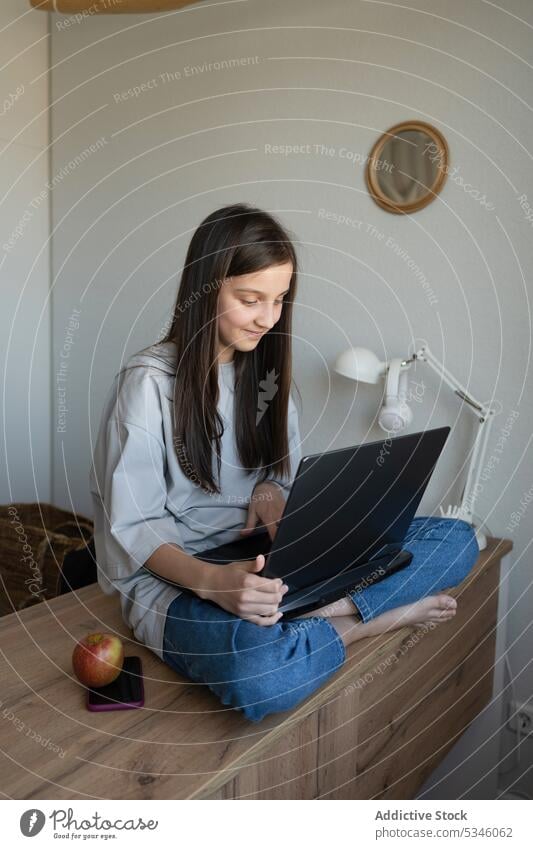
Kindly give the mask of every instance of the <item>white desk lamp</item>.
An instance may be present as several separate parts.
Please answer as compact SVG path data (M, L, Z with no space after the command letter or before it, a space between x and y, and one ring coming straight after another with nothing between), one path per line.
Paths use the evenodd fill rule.
M480 487L479 481L493 417L498 410L492 404L484 405L468 394L466 390L431 353L425 345L408 359L395 358L388 361L380 361L372 351L359 347L349 349L337 357L334 368L336 372L348 378L366 383L377 384L380 379L386 376L385 401L380 411L378 421L381 428L388 433L397 433L412 422L413 415L407 401L408 371L414 361L421 360L428 363L459 397L467 403L477 416L479 425L474 444L467 477L460 506L451 505L445 510L440 506L441 516L463 519L474 527L479 548L482 551L487 545L486 535L474 523L474 504Z

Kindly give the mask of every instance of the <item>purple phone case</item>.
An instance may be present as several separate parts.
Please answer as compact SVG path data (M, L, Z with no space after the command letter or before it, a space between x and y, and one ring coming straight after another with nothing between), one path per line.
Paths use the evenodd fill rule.
M142 666L139 658L140 672L141 672L140 683L140 698L138 701L124 702L114 702L98 704L91 704L90 700L91 692L88 688L86 691L86 705L87 709L94 712L107 711L122 710L138 708L144 706L144 682L142 676Z
M87 709L94 712L106 711L110 711L130 709L142 707L144 706L144 694L140 701L132 702L120 702L105 704L91 704L89 700L89 691L87 694Z

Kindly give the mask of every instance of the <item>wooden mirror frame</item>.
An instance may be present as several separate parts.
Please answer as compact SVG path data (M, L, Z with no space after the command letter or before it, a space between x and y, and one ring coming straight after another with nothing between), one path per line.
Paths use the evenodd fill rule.
M30 0L31 6L35 9L39 9L43 11L58 12L73 15L77 13L100 14L118 14L123 13L144 14L175 10L191 4L199 0Z
M396 124L380 136L370 151L365 172L366 185L371 196L378 205L387 211L398 214L407 214L420 210L431 202L441 190L446 179L449 162L449 148L443 135L433 126L422 121L412 120ZM377 169L375 165L380 159L380 155L387 141L394 135L407 130L420 131L426 133L432 140L438 149L439 164L435 181L427 193L417 200L412 202L403 204L392 201L383 193L376 178Z

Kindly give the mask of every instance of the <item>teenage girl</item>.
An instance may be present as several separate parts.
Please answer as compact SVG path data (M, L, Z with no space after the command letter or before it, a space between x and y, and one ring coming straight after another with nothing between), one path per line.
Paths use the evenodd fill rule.
M347 647L356 640L408 625L448 622L456 614L456 600L442 591L463 581L479 554L474 529L463 520L416 516L402 545L413 553L411 564L381 581L348 594L338 601L286 622L278 608L287 588L281 580L260 576L265 557L220 566L202 561L200 552L240 537L261 523L273 539L301 454L297 409L291 391L291 322L297 284L297 258L290 236L278 221L264 211L241 203L216 210L199 225L190 242L170 327L163 340L131 357L114 379L104 407L90 474L99 583L106 593L119 591L123 617L138 639L183 676L208 686L224 704L256 722L271 712L286 711L310 695L343 665Z

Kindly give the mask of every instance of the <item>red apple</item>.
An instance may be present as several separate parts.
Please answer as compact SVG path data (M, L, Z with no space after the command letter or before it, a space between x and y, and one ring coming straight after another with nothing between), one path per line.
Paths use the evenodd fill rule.
M114 634L96 632L88 635L78 642L74 649L72 657L72 664L74 672L79 681L87 687L103 687L116 679L122 670L124 659L124 649L121 639Z

